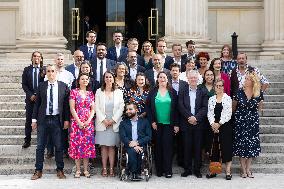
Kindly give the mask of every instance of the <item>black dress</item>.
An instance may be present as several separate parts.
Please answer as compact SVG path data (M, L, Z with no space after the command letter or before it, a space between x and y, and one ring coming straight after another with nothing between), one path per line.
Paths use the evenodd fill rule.
M213 132L211 128L210 137L210 146L212 146L213 138L214 136L215 142L218 141L218 135L219 137L219 141L221 150L222 162L225 163L231 161L232 161L232 127L229 120L229 122L224 123L219 129L219 133L215 134ZM215 123L217 123L220 121L221 113L223 108L222 103L216 103L214 111L215 117ZM220 153L214 150L210 158L211 161L219 161L219 155ZM210 151L211 153L211 149L210 147Z

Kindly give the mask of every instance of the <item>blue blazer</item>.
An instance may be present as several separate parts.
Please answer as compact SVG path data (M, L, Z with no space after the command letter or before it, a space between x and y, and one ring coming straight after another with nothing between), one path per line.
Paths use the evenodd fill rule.
M145 61L143 57L138 54L137 55L137 64L141 66L145 67ZM118 62L122 62L127 63L127 53L123 54L122 53L118 59Z
M93 77L96 81L97 75L97 71L96 73L97 65L97 58L96 58L92 61L91 62L92 69L93 75ZM106 67L108 71L113 71L113 70L115 66L115 61L108 59L106 59Z
M107 51L107 55L106 57L111 60L117 61L119 58L120 57L121 57L122 54L126 54L128 53L128 49L129 48L125 47L122 46L120 50L120 55L119 57L117 57L116 48L117 47L114 46L110 47Z
M180 127L181 131L185 131L187 127L188 128L195 128L193 127L188 127L189 123L188 122L188 118L193 115L191 112L191 104L189 94L189 85L187 84L180 92L179 90L178 101L178 108L180 111ZM194 116L196 117L198 126L196 127L202 129L204 121L207 119L208 103L208 98L207 93L205 89L200 87L201 88L197 88L196 94L195 107L195 114Z
M146 146L151 140L151 135L152 135L151 131L151 127L147 119L143 118L138 118L137 129L138 140L139 146ZM132 141L132 125L130 119L127 118L120 123L119 128L119 132L120 138L123 143L127 148L128 146L130 141Z
M66 70L72 73L76 81L75 70L75 65L73 63L65 67Z
M170 70L170 65L174 63L174 60L172 56L172 59L169 59L165 61L165 65L164 66L165 68ZM185 67L187 59L181 58L181 66L180 71L182 72L186 71L186 67Z
M167 55L165 59L164 68L168 69L169 71L170 69L170 65L174 62L172 57Z
M93 53L91 59L89 59L89 53L88 52L89 50L87 45L82 45L79 47L79 51L80 49L82 51L84 55L84 59L87 60L91 61L95 59L96 59L96 45L94 45Z

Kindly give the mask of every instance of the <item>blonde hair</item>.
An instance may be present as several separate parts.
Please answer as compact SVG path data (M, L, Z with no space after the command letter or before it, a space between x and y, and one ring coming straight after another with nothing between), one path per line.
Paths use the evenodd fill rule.
M253 83L253 96L254 98L260 96L260 90L261 88L259 76L253 71L254 72L247 72L246 75L249 76Z

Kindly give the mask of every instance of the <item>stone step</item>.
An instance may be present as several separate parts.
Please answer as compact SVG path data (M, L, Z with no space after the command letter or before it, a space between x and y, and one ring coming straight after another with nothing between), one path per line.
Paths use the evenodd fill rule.
M0 110L0 118L13 118L15 117L20 118L25 118L25 110Z
M0 89L0 95L25 95L25 94L22 88L13 89L1 88Z
M9 76L11 75L5 76L1 75L0 78L0 83L21 83L22 81L22 80L21 76Z
M264 101L264 103L263 108L266 109L284 109L284 102L268 102Z
M279 95L284 94L284 88L273 88L269 87L266 91L265 94L270 95Z
M0 88L3 89L21 89L22 87L21 83L14 83L8 82L10 83L0 83Z
M0 135L23 135L25 132L25 126L0 126ZM36 132L33 133L36 134Z
M269 87L272 88L282 88L283 90L284 86L284 82L279 81L277 82L270 82L270 83Z
M24 102L25 100L25 95L0 95L0 102Z
M263 143L259 144L261 145L261 152L264 153L282 153L283 155L284 151L284 143Z
M3 145L20 145L24 143L24 141L25 135L0 135L0 144ZM36 136L34 135L32 135L31 144L36 144Z
M0 118L0 126L8 126L21 125L25 125L25 118L17 118L19 117L15 118L16 117L12 118Z
M284 126L282 125L260 125L260 133L263 134L284 134ZM1 126L0 128L1 130Z
M264 110L260 112L261 117L262 116L269 117L280 117L282 116L283 118L284 114L284 109L262 109Z
M271 102L284 102L284 95L283 94L281 95L264 95L264 101Z
M260 139L261 143L284 143L284 134L260 134Z
M284 121L284 117L260 117L260 125L283 125Z
M0 110L21 110L21 111L25 109L25 103L23 102L0 102Z

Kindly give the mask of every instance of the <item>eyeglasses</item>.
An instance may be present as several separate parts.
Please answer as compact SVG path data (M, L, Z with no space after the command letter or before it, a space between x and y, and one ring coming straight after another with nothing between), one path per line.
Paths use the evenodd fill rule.
M222 85L215 85L216 88L222 88L224 86Z
M47 70L48 73L52 72L52 73L56 71L54 70Z

